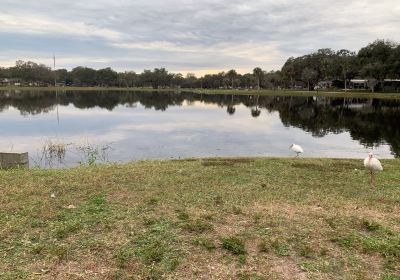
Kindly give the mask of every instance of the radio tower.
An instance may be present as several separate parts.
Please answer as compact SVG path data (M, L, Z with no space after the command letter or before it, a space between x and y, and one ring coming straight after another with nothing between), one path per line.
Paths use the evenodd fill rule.
M57 79L56 72L56 67L55 69L56 61L54 52L53 55L53 63L54 79L54 84L56 96L56 101L57 105L56 105L57 121L59 125L59 120L58 103L58 94L56 86L56 77Z
M56 64L55 59L55 55L53 52L53 64L54 78L54 87L56 87L56 71L55 66Z

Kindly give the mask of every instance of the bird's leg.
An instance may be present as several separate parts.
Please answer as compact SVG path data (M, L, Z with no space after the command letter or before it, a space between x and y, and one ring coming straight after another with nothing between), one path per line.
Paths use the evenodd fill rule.
M299 157L299 153L296 153L296 158Z
M375 176L374 172L371 172L372 180L372 186L375 187L376 187Z
M374 187L373 180L373 173L374 172L370 171L370 183L371 187Z

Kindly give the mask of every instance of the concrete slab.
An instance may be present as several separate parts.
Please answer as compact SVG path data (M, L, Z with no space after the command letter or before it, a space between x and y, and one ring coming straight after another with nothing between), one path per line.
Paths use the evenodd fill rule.
M18 167L29 168L29 157L27 152L25 153L6 153L0 152L0 168L5 169Z

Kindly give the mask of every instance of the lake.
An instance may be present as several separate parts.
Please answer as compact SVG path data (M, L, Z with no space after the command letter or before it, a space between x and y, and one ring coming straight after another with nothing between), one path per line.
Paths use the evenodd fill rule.
M92 91L58 92L22 91L0 91L0 150L4 152L28 151L30 155L31 165L59 167L76 165L80 163L109 161L114 162L124 162L143 159L175 159L193 157L238 156L270 156L287 157L293 156L288 147L293 143L301 145L305 151L304 157L364 158L370 150L380 158L392 158L400 155L400 100L336 98L330 97L284 97L233 95L211 95L188 93L175 93Z

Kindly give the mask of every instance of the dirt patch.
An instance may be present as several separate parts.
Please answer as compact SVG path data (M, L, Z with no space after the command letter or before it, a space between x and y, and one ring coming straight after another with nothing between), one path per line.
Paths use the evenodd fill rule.
M295 162L297 163L292 163L291 166L295 168L304 169L314 170L319 171L323 171L328 170L328 167L321 164L312 163L302 162Z
M318 171L340 171L353 170L356 168L360 168L360 164L354 163L355 162L338 161L334 160L334 161L326 163L322 163L300 162L296 162L291 164L292 167L296 168L313 170Z
M270 261L272 262L271 269L272 271L282 277L282 279L293 280L305 280L309 279L306 273L300 270L298 266L295 261L290 258L282 258L272 257Z
M169 161L176 162L190 162L199 161L199 159L197 158L185 158L181 159L172 159Z
M256 160L249 158L206 158L202 160L201 163L204 166L216 166L220 165L227 166L231 166L237 164L254 162Z

